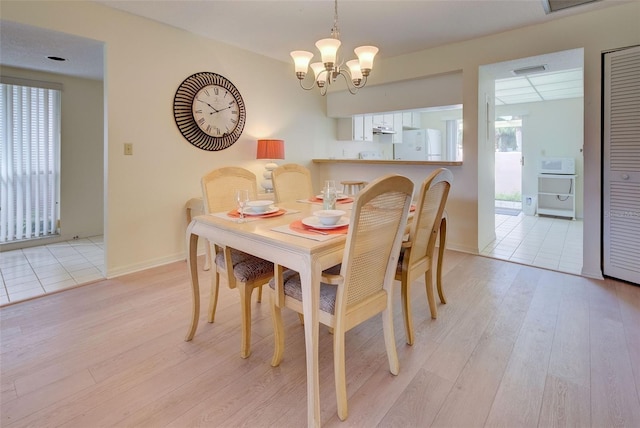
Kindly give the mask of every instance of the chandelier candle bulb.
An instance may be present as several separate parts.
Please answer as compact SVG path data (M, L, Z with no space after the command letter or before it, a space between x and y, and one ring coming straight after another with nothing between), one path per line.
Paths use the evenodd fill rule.
M315 62L310 65L313 71L315 76L315 80L317 84L320 88L324 87L328 75L323 64L319 62Z
M337 52L341 44L340 40L333 38L326 38L320 40L316 42L316 46L321 53L322 63L324 64L327 71L332 71L336 62Z
M347 62L346 64L349 68L352 80L355 85L358 85L362 79L363 75L363 74L360 67L360 63L359 61L354 59Z
M368 76L370 72L373 67L373 60L379 49L374 46L362 46L353 50L358 57L363 76Z
M294 51L290 53L290 54L294 61L295 67L295 72L299 79L303 79L308 71L309 63L314 55L310 52L306 51Z

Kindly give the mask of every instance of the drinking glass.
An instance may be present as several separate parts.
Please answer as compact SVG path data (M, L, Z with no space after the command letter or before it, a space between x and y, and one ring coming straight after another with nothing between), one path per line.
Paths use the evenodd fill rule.
M249 201L249 191L245 189L239 189L235 191L235 198L240 216L239 222L241 223L245 221L244 211L248 201Z
M335 185L335 180L326 180L325 183L323 193L323 209L327 210L331 210L335 209L336 204L337 192Z

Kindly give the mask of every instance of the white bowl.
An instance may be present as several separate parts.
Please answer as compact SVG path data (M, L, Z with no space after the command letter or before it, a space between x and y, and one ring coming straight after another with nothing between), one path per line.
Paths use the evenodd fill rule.
M275 201L267 200L256 200L252 201L248 201L247 203L247 207L251 209L251 211L252 211L256 213L261 213L265 212L270 209L274 202Z
M335 225L339 220L342 216L346 214L346 212L341 210L317 210L314 214L319 220L322 224L326 226Z

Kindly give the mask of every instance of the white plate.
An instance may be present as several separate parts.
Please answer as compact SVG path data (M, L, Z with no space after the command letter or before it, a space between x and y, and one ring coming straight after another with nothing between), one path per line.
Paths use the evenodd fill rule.
M301 220L302 224L315 229L332 229L341 227L345 226L349 224L349 217L341 217L335 225L325 225L321 223L319 219L315 216L310 216L312 217L307 217Z
M351 196L343 194L338 194L336 200L338 201L347 199ZM318 194L320 195L316 195L316 198L322 200L323 198L323 194Z
M265 211L259 212L255 212L250 208L252 207L246 207L244 211L245 211L244 214L250 216L257 216L269 214L277 212L280 209L277 207L273 207Z

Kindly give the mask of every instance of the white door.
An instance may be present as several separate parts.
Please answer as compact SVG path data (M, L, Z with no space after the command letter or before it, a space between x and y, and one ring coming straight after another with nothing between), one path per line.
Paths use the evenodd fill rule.
M640 197L640 46L605 54L604 90L604 121L603 184L603 244L604 262L603 271L605 275L640 284Z

